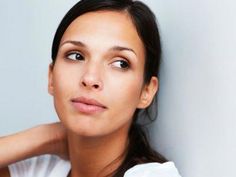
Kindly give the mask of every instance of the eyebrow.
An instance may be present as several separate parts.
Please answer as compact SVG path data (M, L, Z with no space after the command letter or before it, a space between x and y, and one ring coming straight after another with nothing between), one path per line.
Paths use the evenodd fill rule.
M137 56L136 52L131 48L120 46L117 45L112 47L108 50L113 51L122 51L126 50L124 51L129 51L133 53ZM60 47L64 45L65 44L69 44L67 43L72 44L80 47L87 48L88 48L83 42L79 41L68 40L70 41L66 41L61 44Z
M60 47L64 45L69 43L70 44L71 44L82 47L87 48L87 46L83 43L79 41L75 41L69 40L70 41L66 41L61 44Z

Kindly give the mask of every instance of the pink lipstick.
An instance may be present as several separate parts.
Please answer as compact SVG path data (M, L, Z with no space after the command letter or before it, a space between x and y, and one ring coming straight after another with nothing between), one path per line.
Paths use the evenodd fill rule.
M106 110L107 108L107 107L96 100L95 99L91 99L83 97L77 97L79 98L75 98L71 99L72 104L76 110L77 110L82 113L87 114L92 114L102 112Z

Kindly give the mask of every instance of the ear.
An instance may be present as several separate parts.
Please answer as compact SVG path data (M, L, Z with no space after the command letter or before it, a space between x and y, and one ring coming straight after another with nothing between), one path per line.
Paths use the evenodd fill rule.
M158 89L158 81L157 77L155 77L153 76L148 84L144 86L143 90L142 91L139 103L137 107L137 108L142 109L144 109L148 107L151 103Z
M48 73L48 93L53 96L54 95L54 91L53 78L53 65L52 62L49 66Z

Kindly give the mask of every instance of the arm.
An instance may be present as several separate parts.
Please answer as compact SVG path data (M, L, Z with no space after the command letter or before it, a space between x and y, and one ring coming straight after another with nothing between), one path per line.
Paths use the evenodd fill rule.
M2 170L8 166L8 165L24 159L39 155L46 154L53 154L58 155L65 158L67 157L67 145L66 132L63 126L59 123L54 123L52 124L42 125L26 130L22 132L0 138L0 170L2 167ZM1 169L0 173L2 173Z

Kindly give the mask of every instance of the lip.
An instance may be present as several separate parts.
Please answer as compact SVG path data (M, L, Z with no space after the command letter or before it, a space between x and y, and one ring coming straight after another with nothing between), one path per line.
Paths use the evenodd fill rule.
M83 97L79 97L71 99L72 104L76 110L77 110L82 113L87 114L92 114L102 112L106 110L107 108L107 107L98 101L97 100Z

